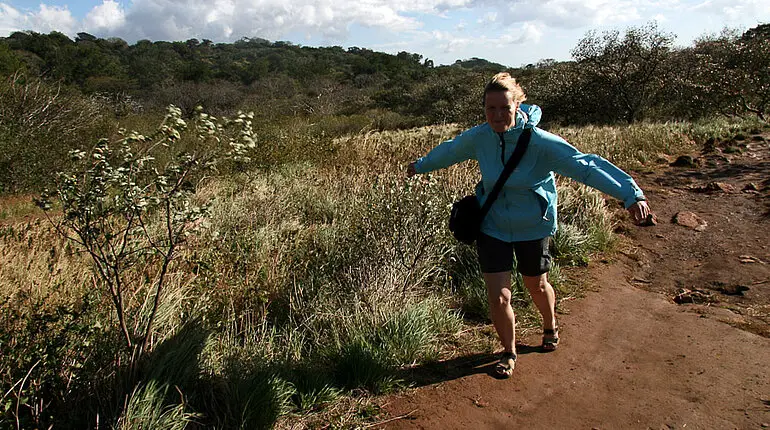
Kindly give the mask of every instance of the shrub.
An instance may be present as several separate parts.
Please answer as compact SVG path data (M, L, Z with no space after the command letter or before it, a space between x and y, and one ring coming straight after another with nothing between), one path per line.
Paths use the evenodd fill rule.
M0 194L40 190L54 179L54 173L69 161L67 155L70 150L81 149L84 141L107 130L98 105L62 84L48 82L19 72L0 80Z
M233 121L216 122L209 116L199 111L191 138L200 142L196 152L178 154L163 165L156 164L157 149L177 144L188 125L181 119L181 111L172 106L156 134L145 136L132 131L113 146L107 139L101 139L89 154L76 150L70 153L74 160L82 161L82 170L61 174L55 196L65 214L54 222L57 231L84 249L91 258L102 289L110 296L116 312L117 324L134 363L150 348L155 322L158 317L163 289L168 283L169 269L179 247L185 243L187 233L199 224L205 212L205 207L195 206L190 198L202 174L226 156L240 157L247 147L253 145L249 119L244 115ZM45 191L37 202L42 209L50 211L52 195ZM228 139L225 128L236 124L240 130L237 140ZM148 295L150 302L132 304L131 297L141 291ZM230 152L217 147L220 140L230 140Z

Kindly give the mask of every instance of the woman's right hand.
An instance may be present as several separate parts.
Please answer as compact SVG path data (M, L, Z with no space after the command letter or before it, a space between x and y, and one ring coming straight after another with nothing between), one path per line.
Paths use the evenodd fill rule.
M417 174L415 166L415 162L413 162L409 164L407 168L407 177L411 178L413 176Z
M653 224L648 224L648 217L653 214L646 201L639 201L634 204L627 209L631 216L634 223L638 225L655 225Z

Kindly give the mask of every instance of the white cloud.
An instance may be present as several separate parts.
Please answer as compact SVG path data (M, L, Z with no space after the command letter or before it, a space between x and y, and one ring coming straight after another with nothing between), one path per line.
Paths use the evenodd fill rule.
M67 34L71 34L77 29L78 23L66 7L50 6L41 3L38 11L30 15L29 21L33 29L40 32L47 33L55 30Z
M112 0L105 0L102 4L95 7L86 15L83 21L83 27L88 31L97 34L106 33L105 36L111 36L110 31L120 28L125 24L125 14L123 8L116 2Z
M500 25L506 28L512 24L528 23L552 29L586 29L598 26L623 24L657 16L661 22L665 12L690 9L716 16L763 16L770 19L770 2L766 0L698 0L696 7L686 6L691 0L519 0L299 0L289 2L282 0L133 0L125 10L116 0L103 0L78 23L66 7L48 6L43 2L35 12L21 12L4 3L0 3L0 31L7 33L13 30L24 29L46 32L55 29L69 34L78 29L101 35L119 36L131 41L143 38L173 40L185 40L191 38L231 41L244 36L278 39L287 35L301 33L336 41L346 40L353 25L385 30L395 36L422 28L421 15L445 16L448 11L466 12L480 26Z
M37 11L24 13L5 3L0 3L0 34L7 34L14 31L25 30L32 30L47 33L53 31L58 31L67 34L71 34L77 29L78 23L66 7L50 6L41 3Z
M541 26L533 23L524 23L521 29L511 34L506 34L501 41L502 46L509 45L522 45L538 43L541 39L543 32Z
M25 20L25 17L17 10L9 5L4 3L0 3L0 34L5 35L22 28Z
M283 0L135 0L124 10L116 0L103 0L101 4L93 8L79 25L66 8L41 4L39 12L21 12L4 3L0 3L0 30L10 31L24 29L45 32L55 29L70 34L81 30L100 35L119 36L131 41L144 38L156 40L183 40L194 38L227 41L246 36L276 39L295 33L307 33L333 40L345 40L352 25L386 30L394 34L420 29L423 23L414 15L425 14L440 16L447 11L471 6L474 0L298 0L290 2Z
M537 25L529 23L525 23L520 28L500 34L493 32L494 36L484 35L477 35L473 37L462 37L453 32L439 31L436 30L415 39L423 39L427 38L430 45L438 48L445 54L464 53L468 58L474 56L472 52L477 52L493 50L498 50L502 52L518 47L536 43L542 38L542 29Z
M555 28L570 29L628 22L640 18L640 13L636 5L640 3L632 0L523 0L514 4L503 0L485 0L485 6L495 8L500 14L497 21L501 23L539 22L549 27Z
M498 13L493 11L494 12L489 12L487 13L481 18L477 20L477 24L484 25L490 24L494 23L498 21Z
M690 8L691 11L702 13L709 15L722 16L728 23L732 24L740 22L747 17L753 17L759 20L770 20L770 3L766 0L706 0Z
M473 44L473 39L465 38L452 38L447 40L439 46L442 52L447 53L454 53L465 50L469 45Z
M288 3L282 0L217 0L213 3L202 0L135 0L126 17L126 24L122 29L128 39L139 38L185 40L192 37L216 40L230 40L244 36L276 39L293 32L311 33L335 40L342 40L347 36L349 27L353 24L369 27L382 28L396 32L420 28L419 21L403 13L424 9L429 6L423 1L401 9L382 0L369 0L345 2L329 0L301 0ZM441 4L434 0L432 4L434 8Z

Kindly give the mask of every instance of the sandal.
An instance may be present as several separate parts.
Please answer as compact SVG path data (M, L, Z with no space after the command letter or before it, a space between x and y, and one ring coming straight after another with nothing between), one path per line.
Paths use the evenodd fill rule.
M554 351L558 347L559 339L558 326L553 329L544 329L543 332L542 346L542 350L547 352Z
M515 367L515 363L517 358L516 352L503 352L498 362L495 367L495 376L502 379L506 379L511 376Z

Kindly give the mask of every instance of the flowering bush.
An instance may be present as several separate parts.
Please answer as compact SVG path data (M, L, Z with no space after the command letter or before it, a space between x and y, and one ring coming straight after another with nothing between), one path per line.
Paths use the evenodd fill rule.
M58 232L77 244L92 258L100 288L107 292L113 303L120 332L134 363L150 348L161 298L171 263L190 232L200 227L207 211L207 204L196 204L191 198L203 176L227 160L248 161L247 152L255 146L250 114L241 113L234 119L216 119L197 108L191 131L179 108L172 105L155 134L147 135L121 129L118 142L101 139L90 152L74 149L70 154L76 165L71 171L60 173L57 187L54 192L45 191L36 202L43 210L50 212L54 201L59 204L64 216L51 218ZM193 151L176 151L183 139L193 140ZM139 291L145 293L149 300L139 301L135 299Z

